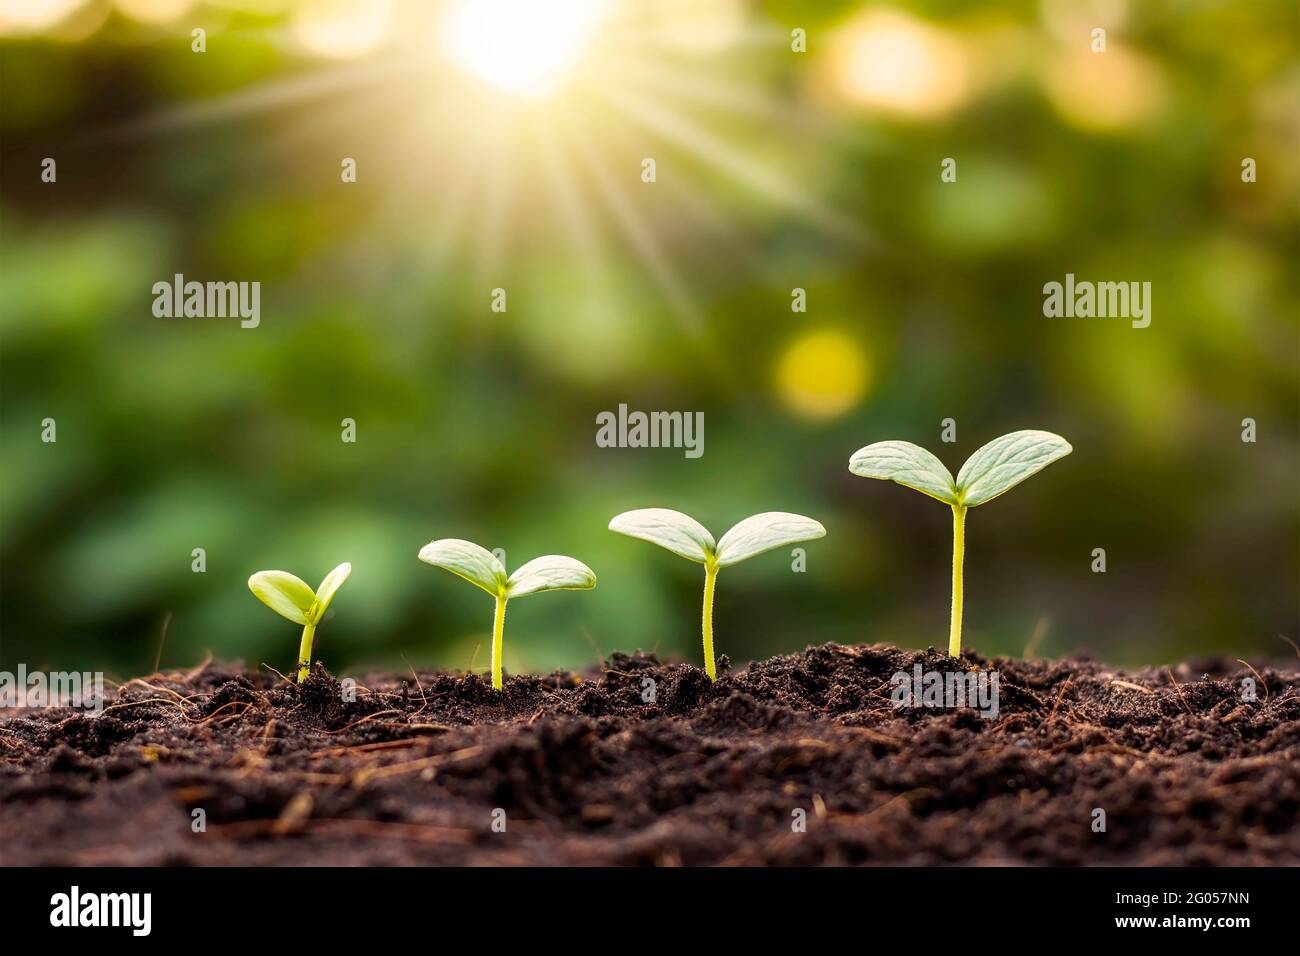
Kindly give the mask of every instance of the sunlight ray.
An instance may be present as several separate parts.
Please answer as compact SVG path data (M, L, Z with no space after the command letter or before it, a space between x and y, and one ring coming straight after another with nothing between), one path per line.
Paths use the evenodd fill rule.
M660 248L660 244L626 196L619 191L613 177L588 139L565 126L565 141L575 145L575 153L595 184L605 207L610 213L617 228L642 264L667 296L670 310L685 333L690 336L716 385L743 417L752 413L737 368L702 320L699 309Z
M615 223L637 256L667 296L673 311L688 332L695 336L701 335L703 330L699 318L698 310L683 284L660 248L659 242L624 195L617 188L609 171L586 139L580 136L571 136L570 141L578 145L577 156L589 173Z
M509 120L502 113L492 113L490 119L489 140L492 148L487 149L479 184L481 196L475 262L476 275L481 279L494 281L504 259L504 249L517 180L513 151L515 133Z
M544 175L550 186L550 206L563 225L569 244L591 280L580 293L586 295L598 310L611 313L619 307L611 288L612 278L608 254L600 238L591 203L574 172L574 163L565 139L544 133L536 137Z
M702 59L712 58L720 53L750 49L788 46L791 38L789 30L784 26L772 20L741 22L731 27L725 39L715 43L708 42L695 31L683 33L689 26L665 28L664 24L647 26L639 17L614 22L607 30L603 40L611 47L620 47L625 44L643 50L649 49L661 54ZM648 7L663 0L649 0Z
M323 151L326 157L338 150L339 158L350 153L342 145L354 140L362 128L392 128L394 118L400 118L406 99L401 90L381 87L374 90L358 91L344 99L333 99L318 109L306 109L298 113L289 114L266 146L286 164L298 164L303 156ZM332 170L337 174L337 165Z
M430 254L430 264L438 270L443 269L452 257L452 245L462 231L470 215L472 196L480 189L482 172L473 151L462 149L456 153L456 171L443 194L449 197L447 204L439 210L436 223L429 232L427 248ZM402 224L410 228L410 209L402 203L401 196L396 196L394 213Z
M354 91L365 85L390 81L394 76L411 68L413 60L397 59L380 63L367 63L336 66L307 75L272 81L255 87L208 98L198 102L167 109L103 129L89 131L80 139L90 142L110 142L130 139L162 132L170 132L276 110L345 91Z
M653 130L724 172L737 177L762 195L803 215L841 237L860 243L869 240L866 232L857 222L837 213L805 195L779 175L755 162L746 154L720 140L689 120L675 116L646 100L622 94L608 85L597 90L600 96L648 129Z
M450 260L452 243L463 233L473 197L480 187L481 167L477 160L483 132L476 126L454 141L457 147L446 154L438 176L439 186L432 198L426 191L415 206L420 214L412 218L413 205L429 169L417 164L403 163L387 171L381 201L352 238L351 246L361 254L390 245L394 235L411 238L410 246L423 256L420 272L428 276L437 276L446 269ZM430 138L445 129L444 122L459 106L450 100L444 100L436 112L427 114L423 123L413 124L390 148L394 156L421 156ZM401 267L401 261L389 257L385 261L391 275ZM432 216L426 203L432 203Z
M580 188L569 158L569 151L559 138L544 133L537 137L544 172L551 185L551 205L563 222L571 244L587 265L604 275L608 268L606 257L598 240L591 207L587 197Z
M769 122L776 122L809 128L824 125L813 121L804 111L788 106L769 94L759 92L695 71L686 71L667 64L662 60L629 54L618 61L620 77L651 85L661 92L675 95L697 106L722 108L731 114L743 115Z
M744 230L734 218L726 213L714 195L687 176L669 176L656 183L655 188L664 191L666 201L663 207L673 209L676 215L699 226L736 254L737 258L754 268L761 268L757 251L753 243L746 238ZM614 120L628 127L630 131L622 138L630 140L633 135L640 135L638 126L621 113L616 113L603 123L608 130Z

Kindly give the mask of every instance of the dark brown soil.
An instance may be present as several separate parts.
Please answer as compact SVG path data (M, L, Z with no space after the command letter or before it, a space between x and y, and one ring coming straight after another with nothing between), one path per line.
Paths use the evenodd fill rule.
M890 697L892 673L951 669L944 656L880 646L826 646L753 664L711 686L701 669L618 654L599 673L511 677L502 698L477 675L372 676L360 679L355 702L346 703L339 682L319 667L301 689L275 675L216 665L130 681L97 719L69 710L8 711L0 719L0 864L998 864L1300 864L1300 671L1209 661L1123 674L1090 660L1036 661L962 659L961 669L995 668L1000 678L1000 712L988 721L969 709L894 709ZM1249 676L1259 684L1258 701L1243 703L1240 682ZM645 677L655 680L656 702L642 702ZM1106 831L1094 832L1095 808L1106 811ZM204 833L191 828L196 808L207 816ZM794 832L795 810L806 813L806 832ZM505 832L493 831L494 810L504 811Z

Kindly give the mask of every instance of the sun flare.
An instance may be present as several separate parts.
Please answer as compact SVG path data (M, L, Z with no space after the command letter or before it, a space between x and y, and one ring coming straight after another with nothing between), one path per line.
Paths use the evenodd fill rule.
M358 165L370 190L352 235L356 249L397 244L419 255L423 276L465 267L484 279L541 250L567 249L583 276L584 297L563 325L519 323L532 348L572 373L615 376L641 340L636 319L610 307L622 288L645 283L721 376L726 374L725 348L713 340L688 278L705 267L677 238L691 225L708 231L714 256L743 268L758 252L732 221L736 202L746 195L765 209L790 211L823 242L861 246L872 240L859 221L824 200L806 148L809 128L792 93L771 78L736 80L723 68L737 56L769 60L787 55L788 34L741 0L302 0L282 36L286 51L299 58L335 61L137 117L107 132L114 137L142 139L296 106L300 111L279 137L280 148L368 149L371 155ZM746 130L765 136L761 151L737 145ZM634 279L619 264L620 249L638 264ZM650 158L659 162L659 179L641 179ZM136 5L179 3L183 0L129 0Z
M606 0L567 0L557 3L539 3L534 0L457 0L449 10L445 36L446 49L451 58L469 73L497 87L529 96L541 96L552 90L558 81L576 66L608 6Z

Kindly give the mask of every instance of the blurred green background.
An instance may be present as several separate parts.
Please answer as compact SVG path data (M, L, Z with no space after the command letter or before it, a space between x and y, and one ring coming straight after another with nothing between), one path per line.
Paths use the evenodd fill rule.
M804 574L780 551L723 573L715 609L719 650L740 662L829 640L943 646L948 626L950 514L919 493L849 475L848 455L869 441L904 438L931 447L954 470L983 442L1020 427L1064 434L1075 454L968 519L966 643L986 653L1058 655L1082 649L1123 665L1207 655L1289 657L1279 634L1300 640L1300 26L1294 0L896 3L613 2L581 31L496 0L475 12L423 3L346 0L0 0L0 664L141 673L214 655L289 668L299 635L248 594L250 572L283 567L315 583L343 559L355 566L320 633L316 652L332 668L486 665L491 599L415 556L434 537L464 537L505 551L510 568L544 552L575 555L599 574L597 590L512 603L505 652L510 671L584 666L613 651L640 648L698 661L700 568L605 529L614 513L645 505L684 509L719 534L748 513L789 509L821 519L829 536L808 546ZM597 412L630 408L704 412L704 454L595 446ZM1042 285L1070 273L1091 281L1151 281L1152 320L1044 318ZM152 284L185 278L261 282L261 320L154 318ZM1257 161L1258 182L1241 182L1242 158ZM357 183L341 182L342 159L356 159ZM43 158L57 160L57 182L41 182ZM492 289L507 290L507 312L490 310ZM44 418L56 419L57 443L40 441ZM1092 573L1093 548L1106 549L1107 573ZM807 290L807 312L791 311L793 288ZM940 182L945 157L956 159L957 182ZM956 420L957 442L940 442L943 419ZM1242 419L1257 421L1258 441L1242 442ZM341 441L342 419L356 420L357 442ZM206 573L192 572L192 549L206 549ZM806 30L807 53L791 51L793 29ZM656 182L642 182L643 158L655 158Z

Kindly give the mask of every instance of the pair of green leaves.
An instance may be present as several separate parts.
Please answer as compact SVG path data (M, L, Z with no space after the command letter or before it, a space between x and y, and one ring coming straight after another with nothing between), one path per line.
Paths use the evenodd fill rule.
M1073 450L1070 444L1059 435L1039 430L1021 430L1003 436L984 445L968 458L955 478L937 457L922 447L905 441L884 441L869 445L854 453L850 460L849 469L858 476L890 480L914 489L957 508L969 508L983 504L1002 494Z
M825 528L817 521L800 515L783 512L767 512L751 516L736 524L716 542L711 533L698 522L686 514L668 509L650 508L626 512L615 517L609 524L609 530L653 543L689 560L717 568L730 566L762 553L788 544L819 538L825 535Z
M297 624L314 626L321 621L338 590L351 574L351 563L344 562L332 570L314 592L303 580L288 572L276 570L261 571L252 575L248 582L249 588L256 597L281 616Z
M324 617L336 593L351 574L351 564L346 562L332 570L314 593L305 582L291 573L275 570L257 572L249 578L249 588L256 597L281 616L303 627L300 643L297 678L300 684L308 678L315 628Z
M528 562L509 575L501 561L491 552L472 542L460 539L441 539L429 543L419 551L421 561L447 570L476 585L495 597L507 599L549 590L594 588L597 578L590 568L575 559L560 555L546 555Z
M827 532L819 522L800 515L783 512L767 512L751 516L737 523L716 542L711 533L691 516L670 509L650 508L626 512L615 517L609 524L610 530L653 543L675 554L706 566L701 625L703 657L707 676L712 682L717 679L713 634L713 603L716 578L720 568L736 564L754 556L785 545L822 537Z
M490 663L492 686L499 691L503 690L503 636L505 609L509 599L545 591L591 589L596 585L596 576L585 564L567 556L546 555L528 562L509 575L501 561L491 552L472 542L460 539L434 540L421 549L418 556L423 562L445 569L474 584L493 596L496 601Z
M1038 430L1021 430L1000 437L984 445L968 458L955 479L939 459L925 449L906 441L883 441L866 446L851 456L849 470L860 476L894 481L950 505L953 516L953 554L952 599L949 639L949 656L959 657L961 652L962 616L964 603L963 567L965 548L965 522L968 509L981 505L999 496L1073 450L1070 444L1056 434Z

